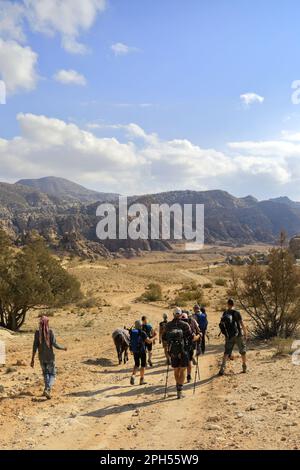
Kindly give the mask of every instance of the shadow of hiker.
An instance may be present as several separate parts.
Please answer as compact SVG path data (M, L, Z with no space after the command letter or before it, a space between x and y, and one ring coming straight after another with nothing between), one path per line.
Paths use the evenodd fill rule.
M120 389L124 388L128 388L131 386L129 385L127 386L114 386L108 387L104 389L96 390L90 390L74 392L69 393L64 396L79 397L92 397L106 392Z
M125 397L130 397L140 395L157 395L159 394L164 395L165 387L165 382L160 385L138 386L131 386L130 390L112 395L107 395L108 398L116 397L120 398ZM196 389L201 386L211 383L215 379L219 377L218 373L210 377L196 382ZM173 391L176 391L173 377L169 379L169 383L167 388L168 394ZM194 382L184 385L184 391L190 390L194 390ZM146 379L147 382L147 376Z
M131 403L117 406L111 405L85 414L81 416L84 416L98 418L103 418L111 415L124 413L125 412L132 411L150 406L159 404L175 400L172 398L166 398L162 397L162 398L151 401L143 402L138 402L133 404Z
M113 367L115 364L108 358L97 358L95 359L88 359L85 361L83 361L84 364L89 365L96 365L104 367Z

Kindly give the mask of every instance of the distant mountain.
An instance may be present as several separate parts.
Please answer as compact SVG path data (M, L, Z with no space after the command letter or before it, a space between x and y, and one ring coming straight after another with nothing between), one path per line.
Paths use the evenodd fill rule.
M277 203L284 204L290 207L296 208L300 208L300 202L296 202L292 200L285 196L283 197L281 197L269 199L269 201Z
M65 246L67 250L82 253L86 244L92 251L106 254L123 250L132 251L145 250L162 250L171 248L168 242L141 240L111 240L99 241L96 236L96 226L99 220L96 216L97 201L111 201L118 210L118 201L115 194L106 194L88 190L74 183L58 178L44 178L40 180L22 180L16 184L0 183L0 224L13 238L17 239L34 229L46 238L49 244L54 247ZM259 201L251 196L239 198L221 190L203 191L185 190L128 197L128 204L141 203L150 208L151 204L204 204L205 220L205 243L239 244L263 242L270 243L277 241L280 230L284 229L290 237L300 233L300 204L285 198L281 198Z
M24 186L29 186L61 201L72 202L76 201L85 203L99 201L114 201L119 195L112 193L104 193L91 190L84 187L78 184L63 178L53 177L51 176L38 179L22 179L15 184L20 184Z
M51 205L52 203L51 199L45 194L34 188L32 188L18 184L14 184L2 183L0 182L0 208L12 209L11 210L15 209L16 211L21 210L29 209L32 207L38 207L44 205Z
M178 203L183 206L185 204L204 204L205 218L205 238L206 242L213 243L224 242L233 243L273 242L277 239L280 231L284 229L290 237L300 232L300 207L297 203L288 205L281 202L273 201L259 201L251 196L240 198L235 197L225 191L217 190L210 191L175 191L142 196L137 196L129 199L129 202L139 202L143 203L147 206L154 203L160 204L164 203L169 204Z

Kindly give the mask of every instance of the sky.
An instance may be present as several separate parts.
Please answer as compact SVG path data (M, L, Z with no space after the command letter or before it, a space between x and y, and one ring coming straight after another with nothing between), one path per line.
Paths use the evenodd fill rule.
M189 189L196 190L223 189L237 196L254 195L258 200L285 195L300 201L300 31L299 26L300 4L299 0L77 0L0 0L0 181L14 182L22 178L36 178L53 175L68 178L92 189L130 194Z

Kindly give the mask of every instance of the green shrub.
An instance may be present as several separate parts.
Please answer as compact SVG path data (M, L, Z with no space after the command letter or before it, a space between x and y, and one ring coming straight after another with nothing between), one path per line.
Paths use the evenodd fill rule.
M291 338L287 338L287 339L279 337L274 337L271 343L274 348L275 348L275 352L274 356L280 356L287 355L292 353L292 347L293 339Z
M204 283L202 287L206 289L212 288L213 287L212 283L208 282L206 283Z
M77 304L78 307L87 309L92 308L97 306L97 301L95 297L89 297L84 299Z
M186 306L188 302L199 303L203 303L203 292L201 286L195 283L190 283L192 284L187 284L185 285L178 291L177 292L173 303L178 306L181 307Z
M150 283L146 288L145 292L142 295L139 299L139 300L152 302L162 300L162 290L161 286L157 283Z
M227 280L223 278L219 278L215 280L215 285L217 286L221 286L226 287L227 285Z

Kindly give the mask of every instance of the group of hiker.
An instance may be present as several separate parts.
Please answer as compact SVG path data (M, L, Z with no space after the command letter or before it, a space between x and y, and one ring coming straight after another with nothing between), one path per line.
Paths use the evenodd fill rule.
M204 306L195 305L192 312L176 307L173 313L173 319L169 322L167 313L163 314L163 319L159 324L159 344L163 346L168 372L170 364L174 371L178 400L183 397L182 391L185 382L190 383L192 379L192 366L196 365L195 380L199 371L198 361L199 355L205 353L208 322L206 310ZM236 345L242 358L242 372L246 373L247 369L246 360L246 348L247 330L241 316L240 312L234 309L234 299L228 299L227 308L224 312L219 323L220 331L225 337L225 348L219 375L224 376L227 360L232 358L233 347ZM140 369L140 385L145 384L145 369L147 361L147 349L149 353L148 363L152 368L152 348L157 338L157 333L149 323L147 317L142 317L142 320L136 320L134 327L130 331L130 340L129 344L130 350L134 357L134 366L130 380L131 385L135 385L136 370Z
M134 359L134 366L130 380L131 385L135 385L136 372L140 369L140 385L145 385L145 373L146 365L153 367L152 353L153 345L157 339L163 348L167 367L167 378L170 365L174 370L174 374L178 399L183 398L182 391L185 382L190 383L192 379L192 366L196 365L195 380L196 385L197 372L200 376L198 362L199 356L205 353L208 324L208 320L205 307L196 304L191 311L186 310L176 307L173 313L173 318L169 321L168 314L163 314L163 319L159 324L159 329L158 333L145 316L135 322L134 326L129 330L122 330L121 338L125 353L124 362L128 360L127 351L129 347ZM39 326L34 336L31 366L34 367L35 356L38 350L39 359L44 379L44 395L47 399L51 399L51 391L55 381L56 374L54 348L66 351L66 348L57 344L55 336L49 325L49 318L43 315L39 321ZM224 375L227 360L232 358L233 346L237 345L242 358L242 372L247 372L246 357L246 348L247 330L240 314L234 307L233 299L228 299L227 308L223 314L219 323L220 331L225 337L225 349L219 375ZM123 359L121 350L121 358L118 351L119 363Z
M140 385L145 384L145 370L147 359L147 352L152 355L152 348L158 336L159 342L163 347L167 366L171 365L174 370L177 392L177 397L182 399L182 390L185 380L189 383L191 382L192 364L196 362L194 356L205 352L205 340L208 324L207 315L204 307L194 305L194 313L177 307L174 311L174 318L168 322L168 315L165 313L162 320L159 324L159 332L158 334L148 321L147 317L143 316L141 320L136 320L134 327L130 331L130 350L134 358L134 366L130 380L131 385L135 385L135 377L138 369L140 368ZM152 356L148 356L148 364L152 367Z

